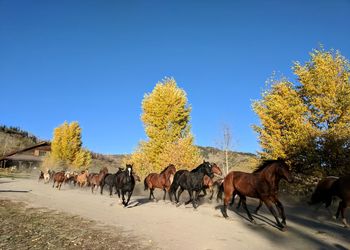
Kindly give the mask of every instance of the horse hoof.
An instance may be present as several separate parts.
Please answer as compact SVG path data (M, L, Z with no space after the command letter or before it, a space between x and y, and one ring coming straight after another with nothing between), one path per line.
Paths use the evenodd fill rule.
M181 204L182 203L176 203L176 207L179 207Z
M253 219L251 219L251 223L253 224L257 224L255 220Z
M287 225L286 222L287 221L283 221L281 222L284 227Z

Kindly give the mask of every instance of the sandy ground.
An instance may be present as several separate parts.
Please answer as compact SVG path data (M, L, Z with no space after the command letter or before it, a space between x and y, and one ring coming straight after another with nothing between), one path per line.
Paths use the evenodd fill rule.
M341 223L330 218L326 210L322 208L316 212L306 205L284 202L287 218L287 231L283 232L274 227L275 223L273 218L263 206L259 215L255 215L256 226L247 221L246 212L234 209L228 212L230 219L223 219L220 210L221 204L214 202L204 201L195 211L191 205L177 207L168 201L148 201L148 193L144 192L140 183L137 187L128 208L123 207L116 196L110 198L106 189L104 195L94 194L88 189L73 188L68 185L63 186L60 191L47 184L30 179L15 179L1 178L0 183L0 198L24 202L33 207L42 207L56 210L96 221L102 225L105 224L136 238L143 245L156 246L161 249L282 249L350 249L350 230L343 228ZM162 193L159 189L155 191L158 198L162 197ZM253 199L250 203L250 209L258 203Z

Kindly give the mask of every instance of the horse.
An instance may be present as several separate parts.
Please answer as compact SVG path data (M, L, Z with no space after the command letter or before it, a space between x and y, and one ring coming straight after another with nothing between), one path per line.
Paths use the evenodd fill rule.
M332 201L331 188L334 182L339 179L339 177L331 176L327 176L319 181L317 184L315 189L311 196L310 200L308 203L309 205L313 205L321 203L321 205L324 204L326 208L330 215L332 215L331 211L329 209L329 205L330 207ZM317 210L319 207L315 209Z
M120 191L122 194L122 203L125 207L127 206L129 202L135 186L135 179L133 173L133 166L129 164L127 164L125 170L120 172L116 176L116 187L118 196L120 199ZM125 200L125 194L128 193L128 197L126 203Z
M187 170L180 170L175 173L175 174L173 182L174 184L172 188L176 190L170 190L169 195L171 201L172 199L170 195L174 194L175 198L175 199L178 203L179 201L180 196L183 191L184 190L178 192L178 196L176 198L176 192L179 186L179 180L183 173L186 173ZM219 175L221 176L222 175L222 171L221 170L215 163L211 163L203 161L203 163L210 164L211 168L211 171L213 174L210 178L214 177L214 174ZM202 164L195 168L196 169L191 170L192 173L201 172L203 168L205 165ZM206 188L208 188L204 185L203 184L202 190L204 194L203 196L206 196ZM190 202L189 200L187 204Z
M171 164L170 164L158 174L156 173L150 173L144 180L144 190L150 190L149 199L150 201L153 195L154 200L156 198L155 197L153 193L154 189L157 188L162 189L164 192L163 201L166 197L166 193L169 192L170 186L173 180L174 175L176 171L175 165Z
M114 174L107 173L102 181L101 180L100 187L100 192L101 196L103 193L103 189L106 183L109 186L110 196L112 196L113 187L116 187L116 179L117 175L123 171L125 170L123 168L119 168L117 172Z
M38 182L42 179L44 179L44 172L42 171L40 171L39 178L38 177Z
M227 219L227 207L229 200L238 194L242 202L243 207L246 211L249 219L254 224L255 222L248 209L246 203L246 197L258 198L267 206L271 213L275 218L277 226L282 230L286 224L286 219L283 206L277 196L278 184L281 179L285 179L290 183L294 180L288 166L285 161L280 158L276 160L266 160L252 173L248 173L237 171L231 171L225 178L223 184L225 197L224 198L224 205L222 211L223 216ZM276 212L272 204L275 204L282 219L282 224L278 218Z
M208 188L210 189L211 193L210 201L212 199L214 191L213 187L214 183L214 182L211 177L206 176L208 177L204 177L203 190L202 188L203 194L202 198L203 197L205 197L207 195L206 190ZM212 162L211 165L212 166L211 168L214 175L222 176L222 170L217 165L217 164ZM210 180L208 179L209 177L210 179ZM194 171L196 170L191 170Z
M344 226L348 228L349 226L345 217L345 212L346 208L350 206L350 175L346 176L341 177L332 184L331 191L332 196L336 196L341 199L336 214L336 218L338 219L339 218L339 214L341 214L342 218L342 223L343 221Z
M108 171L107 167L103 167L105 168L101 169L98 175L93 175L90 180L92 194L96 186L96 189L100 186L101 182L104 178L105 176L108 172Z
M51 179L50 176L51 173L49 169L47 172L43 174L44 179L44 183L48 183L50 180Z
M76 184L77 182L80 188L86 186L88 182L88 178L89 174L88 170L84 170L86 171L83 171L79 174L76 176Z
M191 201L194 208L198 208L198 197L199 193L203 188L203 179L205 175L209 176L211 178L214 176L211 164L208 162L203 161L203 163L199 165L196 169L192 170L191 172L187 170L182 170L177 178L176 183L175 180L176 174L175 174L173 183L171 185L169 195L171 201L172 201L171 194L175 194L176 203L179 203L179 198L181 194L184 190L188 191L190 198L185 204L189 204ZM180 187L177 197L176 196L176 190ZM193 198L193 192L195 192L195 196Z
M57 187L60 191L63 182L65 181L66 175L65 177L65 172L63 171L59 172L58 172L53 175L53 183L52 187L54 187L54 186L57 181L56 189Z

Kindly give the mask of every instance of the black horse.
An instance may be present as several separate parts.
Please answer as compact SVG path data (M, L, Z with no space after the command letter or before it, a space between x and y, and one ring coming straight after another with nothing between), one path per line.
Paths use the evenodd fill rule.
M121 173L116 174L116 188L119 199L120 197L120 191L122 195L122 204L123 204L125 208L128 204L130 200L130 198L133 192L135 184L135 179L133 175L133 166L129 164L127 164L125 170L120 172ZM125 200L125 194L128 193L128 197L126 203Z
M179 198L181 194L184 190L188 191L190 198L185 204L189 204L191 201L194 208L198 208L198 197L199 193L203 188L203 179L205 175L208 175L211 179L214 175L212 171L212 167L210 163L205 161L195 169L191 171L185 170L181 170L176 173L172 184L170 190L169 197L172 202L172 194L174 194L176 203L179 203ZM180 187L177 197L176 195L176 191ZM195 192L195 196L193 198L193 192Z
M119 167L118 171L114 174L108 173L101 182L100 186L100 190L101 196L103 193L103 189L106 184L109 186L110 196L112 196L113 188L114 187L116 188L117 175L123 171L125 169L120 167Z

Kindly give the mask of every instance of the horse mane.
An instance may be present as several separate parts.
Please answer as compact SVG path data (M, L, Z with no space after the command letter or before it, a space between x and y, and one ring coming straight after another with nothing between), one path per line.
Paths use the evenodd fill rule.
M175 165L171 164L168 166L159 173L162 174L166 172L170 167L174 166Z
M253 173L257 173L263 170L267 167L276 162L280 162L281 160L279 159L275 160L267 159L269 160L264 160L253 172Z

